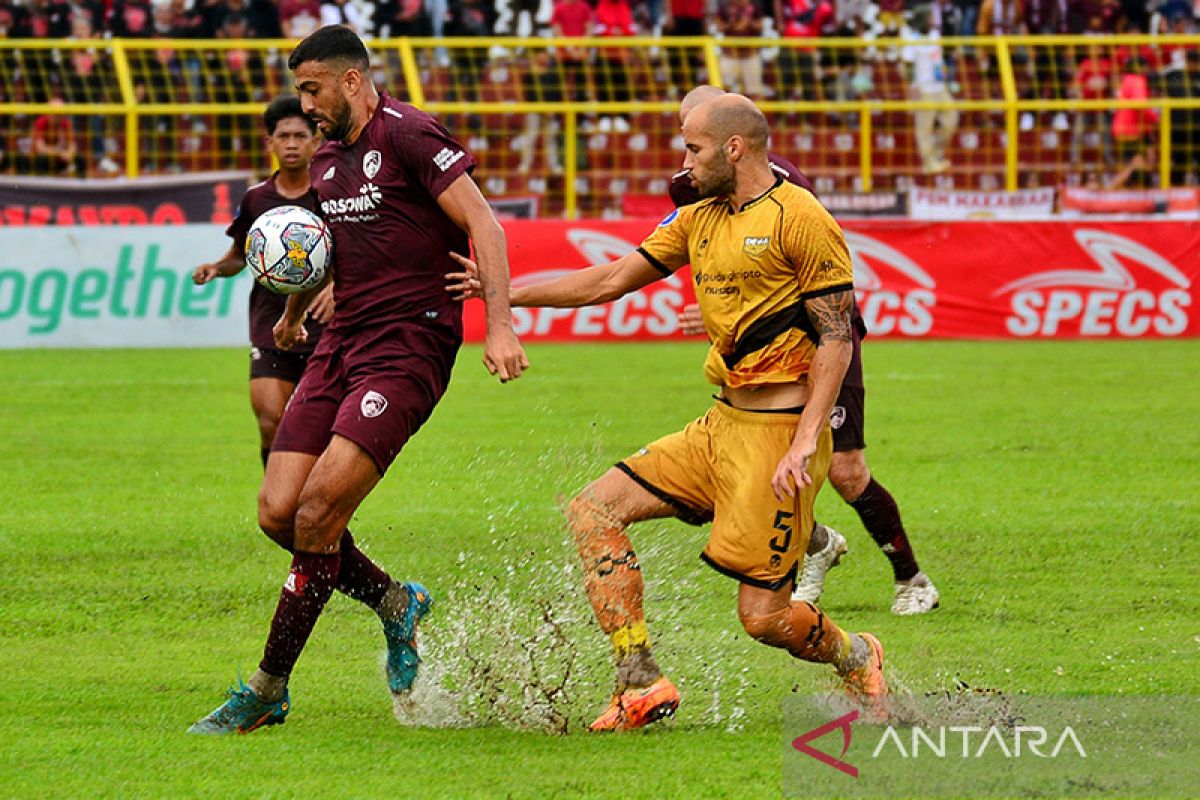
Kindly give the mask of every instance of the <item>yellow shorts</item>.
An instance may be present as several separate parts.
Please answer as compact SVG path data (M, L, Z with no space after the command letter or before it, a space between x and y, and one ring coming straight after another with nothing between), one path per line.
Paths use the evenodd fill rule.
M720 572L752 586L776 590L794 579L813 530L813 503L827 475L832 454L832 436L827 424L821 432L817 451L807 468L814 482L791 498L778 501L770 483L779 462L790 446L799 420L799 414L753 412L736 409L719 402L702 417L689 424L684 430L658 440L616 465L643 487L675 508L680 519L695 524L713 520L709 541L700 558Z

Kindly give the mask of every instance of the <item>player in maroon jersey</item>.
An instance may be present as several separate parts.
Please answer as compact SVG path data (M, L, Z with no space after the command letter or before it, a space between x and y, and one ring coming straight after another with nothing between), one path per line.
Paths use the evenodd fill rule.
M281 167L267 179L247 190L226 233L233 240L230 248L219 260L198 266L193 273L194 282L201 286L218 277L228 278L238 275L245 266L245 240L252 223L265 211L283 205L297 205L319 214L317 197L311 188L309 174L310 161L319 143L316 124L303 113L299 99L293 96L284 96L273 101L263 115L268 150ZM249 310L251 404L259 426L261 454L264 467L282 414L324 326L332 317L334 309L331 283L320 292L310 308L306 324L307 342L285 351L275 347L273 327L283 314L287 298L270 291L255 282L250 293Z
M443 276L455 266L450 253L468 254L473 243L486 305L485 366L503 382L519 377L529 365L511 323L506 242L503 230L470 175L476 161L432 116L379 92L372 82L367 49L355 33L345 26L327 26L307 36L288 58L304 110L327 138L310 166L313 185L333 237L332 272L337 309L288 405L274 442L259 498L259 526L276 541L290 541L294 554L259 667L246 684L234 687L227 702L191 727L197 733L245 732L283 722L290 708L287 679L334 588L355 593L381 615L388 648L388 685L393 694L407 694L417 674L416 625L429 609L431 597L421 584L396 582L355 548L348 554L342 543L347 522L445 392L462 335L461 305L446 295ZM276 343L285 349L306 339L303 318L318 289L292 296L275 330Z
M856 303L852 312L853 352L831 416L834 450L828 478L844 501L856 511L869 534L890 561L894 575L893 613L903 615L927 613L940 604L940 594L919 566L903 525L897 504L887 490L873 478L865 458L865 393L860 346L868 331ZM816 603L821 596L826 574L847 550L845 538L832 528L818 523L814 529L801 573L797 578L794 599ZM676 208L700 201L700 193L692 182L689 169L672 175L669 191ZM794 164L772 152L769 157L772 172L816 195L813 184ZM712 85L702 85L691 90L680 103L680 123L696 106L725 94L724 90ZM705 333L698 306L694 304L684 308L681 319L684 332L689 335Z

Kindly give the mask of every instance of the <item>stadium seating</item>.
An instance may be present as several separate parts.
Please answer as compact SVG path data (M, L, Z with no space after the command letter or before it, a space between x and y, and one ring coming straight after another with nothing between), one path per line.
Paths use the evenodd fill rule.
M770 96L758 99L772 124L774 149L791 157L827 191L897 190L914 182L966 189L1000 189L1102 180L1119 169L1099 132L1076 133L1066 105L1075 93L1072 75L1087 46L1109 62L1114 92L1131 54L1153 63L1150 101L1160 120L1147 136L1170 139L1172 147L1159 149L1158 183L1197 181L1186 167L1170 172L1167 149L1177 161L1200 161L1195 119L1200 115L1200 38L1183 36L1106 38L1026 37L941 40L957 123L945 150L949 168L925 175L915 136L903 41L827 40L786 41L689 39L572 40L594 54L579 86L555 57L563 39L409 39L372 42L375 79L396 96L428 108L474 151L481 165L477 174L488 193L498 197L539 196L541 215L614 216L638 205L637 196L656 194L683 160L675 104L689 85L676 85L667 44L678 50L676 63L691 62L693 82L722 82L716 50L749 49L763 58ZM265 101L291 87L285 61L292 43L274 40L5 40L0 49L0 172L30 171L34 122L41 115L69 117L88 176L238 169L266 171L258 118ZM788 86L782 54L790 48L806 56L801 82ZM1108 93L1092 107L1139 107ZM537 114L541 124L531 128L526 114ZM434 56L438 46L448 49L448 59Z

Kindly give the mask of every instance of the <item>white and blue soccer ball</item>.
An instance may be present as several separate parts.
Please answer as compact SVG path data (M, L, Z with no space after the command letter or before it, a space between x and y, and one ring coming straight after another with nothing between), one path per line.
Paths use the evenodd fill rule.
M245 247L246 263L256 281L267 289L280 294L293 294L308 290L319 284L325 276L332 249L332 240L328 227L319 216L301 206L283 205L266 211L255 220L247 235Z

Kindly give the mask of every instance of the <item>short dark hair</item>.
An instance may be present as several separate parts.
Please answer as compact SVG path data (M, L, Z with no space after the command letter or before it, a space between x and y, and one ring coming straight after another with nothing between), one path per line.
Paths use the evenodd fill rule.
M274 99L268 106L263 115L264 126L268 135L273 135L277 126L283 119L295 117L304 121L312 134L316 135L317 127L315 121L304 113L299 98L293 95L284 95Z
M293 50L288 60L288 67L294 72L300 64L310 61L346 61L350 66L365 72L370 64L369 53L359 36L351 29L344 25L334 25L321 28L306 36Z

